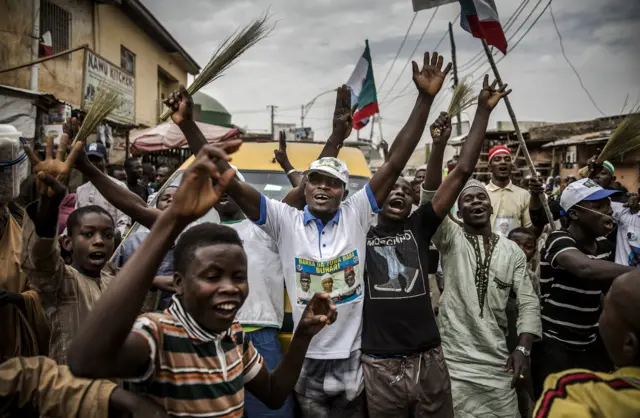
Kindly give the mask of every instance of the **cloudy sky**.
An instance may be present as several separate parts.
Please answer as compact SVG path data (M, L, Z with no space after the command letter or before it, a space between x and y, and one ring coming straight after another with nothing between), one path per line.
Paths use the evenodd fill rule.
M417 95L411 80L411 66L406 64L435 10L419 11L404 46L393 66L393 62L414 14L410 0L273 0L269 1L245 0L143 0L145 4L202 67L223 38L268 9L277 25L273 33L244 55L222 78L203 90L217 99L233 114L233 123L257 131L270 129L270 122L267 105L277 105L276 122L300 124L300 105L308 102L317 95L346 82L363 50L365 39L369 39L380 105L384 139L391 141L405 121ZM626 110L640 102L640 2L633 0L556 0L540 17L536 25L522 38L549 0L496 0L502 23L506 30L510 51L504 60L499 52L496 57L503 79L514 89L511 99L519 120L560 122L592 119L603 115L590 100L562 55L559 40L549 13L553 10L568 56L600 110L606 115L619 114L627 101ZM455 22L454 29L461 78L477 79L490 70L481 52L481 44ZM439 9L412 59L420 60L423 52L433 50L445 33L449 21L455 21L460 9L459 4L450 4ZM331 128L331 118L335 95L329 94L319 98L306 117L305 125L315 128L316 140L327 138ZM505 108L503 104L493 113L490 128L494 128L497 121L509 119ZM446 107L449 95L436 100L432 115ZM450 59L450 44L447 36L437 50ZM443 88L439 96L451 94ZM369 129L365 127L363 136L369 136ZM508 23L509 18L519 11L518 15ZM374 141L380 136L376 129Z

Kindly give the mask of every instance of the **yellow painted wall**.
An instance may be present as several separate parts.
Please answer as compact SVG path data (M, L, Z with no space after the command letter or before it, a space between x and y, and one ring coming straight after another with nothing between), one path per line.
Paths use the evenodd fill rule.
M31 53L32 7L32 2L23 0L2 0L0 8L0 26L3 30L0 34L0 61L3 68L18 65L32 61ZM71 59L65 58L58 58L39 64L38 90L53 94L59 99L69 103L74 107L80 107L83 76L84 54L81 50L71 54ZM92 1L64 0L52 0L52 2L71 13L71 48L85 44L93 45L92 12ZM30 69L28 68L0 74L0 83L20 88L29 89L29 77Z
M121 45L125 47L136 55L135 78L136 88L135 103L136 123L155 127L158 115L158 65L178 81L171 87L176 88L178 83L187 84L187 72L178 65L160 45L156 43L115 6L109 5L98 5L96 9L98 24L98 43L96 53L119 66Z

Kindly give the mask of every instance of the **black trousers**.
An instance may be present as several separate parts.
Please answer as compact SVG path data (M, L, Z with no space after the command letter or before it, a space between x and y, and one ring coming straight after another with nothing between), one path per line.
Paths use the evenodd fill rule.
M531 359L531 370L533 379L534 393L537 400L543 392L544 381L548 375L565 371L569 369L580 368L600 372L609 372L613 370L614 366L612 362L609 358L605 348L600 338L594 343L584 350L578 350L570 348L558 341L550 338L546 338L533 344Z

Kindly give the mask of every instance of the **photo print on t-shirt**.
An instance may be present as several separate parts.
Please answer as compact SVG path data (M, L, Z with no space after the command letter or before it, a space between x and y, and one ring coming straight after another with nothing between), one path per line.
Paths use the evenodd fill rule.
M295 258L296 270L296 297L298 305L306 305L316 292L324 292L329 294L334 303L342 304L354 301L363 297L363 288L359 273L360 265L357 250L327 261L317 261L300 258Z
M509 232L513 229L513 225L514 219L512 216L498 216L495 221L494 232L502 237L507 238Z
M420 264L417 242L409 229L393 237L376 237L367 239L367 271L369 295L371 299L396 299L417 297L426 294L426 287Z

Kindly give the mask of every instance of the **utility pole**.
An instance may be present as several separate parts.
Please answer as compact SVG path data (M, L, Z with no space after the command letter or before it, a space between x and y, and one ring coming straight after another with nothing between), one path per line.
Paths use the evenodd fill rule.
M448 27L449 31L449 35L451 44L451 49L453 69L454 90L457 86L459 81L457 72L456 49L455 41L454 39L452 27L452 23L450 21ZM461 124L461 120L460 113L458 113L454 116L456 116L457 126L456 131L458 136L462 135Z
M31 46L32 60L37 60L39 57L39 45L40 29L39 25L40 19L40 0L33 0L32 3L32 37ZM34 91L38 91L38 64L36 63L31 66L30 73L30 90Z
M274 125L275 111L278 107L273 105L269 105L266 107L270 110L271 130L271 134L274 139L275 139L275 129Z
M304 113L305 107L304 103L302 106L301 104L301 123L300 127L303 128L304 128L304 118L305 114Z

